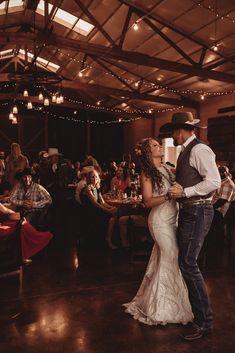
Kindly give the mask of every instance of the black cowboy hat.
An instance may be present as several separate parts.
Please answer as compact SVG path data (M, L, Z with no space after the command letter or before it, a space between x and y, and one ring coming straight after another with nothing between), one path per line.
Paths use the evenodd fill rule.
M28 167L24 169L16 172L15 175L15 179L19 180L24 176L29 175L33 176L33 174L31 170L32 169Z
M200 127L197 124L201 121L198 119L194 119L193 114L190 112L175 112L172 117L172 121L163 125L160 127L160 131L161 133L165 133L173 131L180 128L188 130L192 130L196 127Z

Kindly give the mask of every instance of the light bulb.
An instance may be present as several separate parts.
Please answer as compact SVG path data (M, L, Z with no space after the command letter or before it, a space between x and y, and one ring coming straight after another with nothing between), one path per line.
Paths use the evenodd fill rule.
M215 43L215 45L212 46L214 47L212 47L215 52L218 51L218 47Z
M15 116L12 120L12 124L17 124L18 122Z
M56 102L56 95L54 93L52 96L52 102Z
M49 99L47 98L44 99L44 104L45 106L49 106Z
M137 23L135 23L133 27L134 30L137 31L138 31L139 28Z
M24 98L25 97L28 97L29 95L27 90L25 89L23 93Z
M63 95L60 95L60 102L63 103L64 102L64 98Z
M41 102L44 98L42 93L39 93L39 94L38 98Z
M27 109L32 109L33 107L31 102L28 102L27 105Z
M18 109L16 105L12 108L14 109L11 111L15 114L19 113L18 112Z
M56 99L56 104L60 104L61 102L60 96L57 96Z
M14 118L14 116L12 112L10 112L9 116L9 120L15 119Z
M204 100L206 98L204 97L206 96L202 95L200 96L201 100Z
M79 77L83 77L83 73L80 71L78 75Z

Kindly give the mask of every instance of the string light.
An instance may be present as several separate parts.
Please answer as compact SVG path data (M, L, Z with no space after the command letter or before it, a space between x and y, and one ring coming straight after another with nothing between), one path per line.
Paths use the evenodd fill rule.
M12 113L14 114L18 114L18 109L16 105L13 107Z
M118 113L124 114L127 116L124 118L117 118L114 120L104 120L100 121L94 120L88 120L88 121L71 117L72 116L64 116L52 113L49 111L42 108L44 107L34 107L33 104L31 109L35 111L41 112L42 114L50 116L55 118L59 118L64 120L71 121L78 123L84 123L88 122L92 124L96 124L103 125L108 124L125 123L132 122L141 119L150 119L148 118L152 116L150 114L146 114L149 116L141 116L136 117L130 116L134 114L133 113L127 112L125 112L121 110L115 110L116 115ZM184 106L179 106L181 107L169 108L168 108L156 111L156 112L160 113L164 113L170 111L175 111L180 110L184 108ZM8 102L3 102L5 103L0 103L0 106L5 106L11 104ZM25 101L18 101L19 104L24 105L25 105ZM100 110L98 106L93 106L93 109L97 107L99 111ZM107 110L101 109L105 112L109 112L111 111ZM74 115L77 115L78 111L74 111ZM15 116L12 113L13 117ZM144 113L143 111L142 114ZM140 114L141 115L141 111Z
M154 89L158 90L160 89L173 93L181 95L190 95L194 94L199 95L202 93L205 95L211 96L215 96L219 95L220 96L235 93L235 89L234 91L226 91L224 92L220 91L216 92L212 92L200 90L189 90L191 89L183 90L178 89L162 84L160 84L159 81L161 81L161 77L157 79L158 82L156 83L149 82L143 81L141 86L147 89ZM124 78L120 76L115 76L120 79L121 79L127 83L129 84L133 84L137 87L139 83L139 81L137 84L137 81ZM96 67L93 69L96 69L107 75L109 75L113 77L115 77L114 75L109 72L103 70ZM62 54L70 58L71 58L71 54L64 53L60 50L59 50ZM76 63L81 63L81 61L80 60L72 59L72 60L78 62ZM88 65L86 66L92 69L93 67Z
M170 86L158 83L163 79L160 77L156 80L159 82L155 83L143 80L142 84L142 88L143 87L147 89L154 89L158 90L161 89L171 93L173 93L181 95L194 95L192 94L198 95L203 94L209 96L221 96L230 94L235 93L235 90L224 91L219 91L217 92L213 91L193 90L188 89L186 90L182 90L170 87ZM133 84L137 87L138 87L139 81L124 78L118 75L115 76L115 75L110 72L103 70L103 69L86 64L86 68L97 70L101 72L106 75L108 75L114 78L117 78L122 80L128 84ZM80 60L73 58L70 54L66 53L65 54L62 50L58 49L58 52L71 60L80 64L85 63L81 60Z
M193 0L192 1L193 3L203 8L208 10L214 14L220 19L223 20L225 19L231 21L233 23L235 23L235 19L231 17L230 16L229 14L225 15L224 13L224 15L220 14L215 10L217 9L215 9L209 5L208 6L201 2L199 2L199 3Z

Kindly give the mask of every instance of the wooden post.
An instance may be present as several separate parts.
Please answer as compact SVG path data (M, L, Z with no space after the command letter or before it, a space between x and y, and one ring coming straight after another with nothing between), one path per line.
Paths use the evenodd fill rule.
M47 151L48 149L48 117L46 114L44 117L44 147Z
M86 129L87 135L87 154L90 154L91 148L91 142L90 144L91 140L90 142L91 138L90 133L91 127L90 122L87 122L86 127L88 128Z
M18 142L20 145L23 151L24 149L24 133L23 120L21 115L20 114L17 118L18 124Z

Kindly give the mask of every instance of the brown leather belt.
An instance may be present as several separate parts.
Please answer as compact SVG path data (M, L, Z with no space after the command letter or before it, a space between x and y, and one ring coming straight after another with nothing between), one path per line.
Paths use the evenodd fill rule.
M179 203L180 208L181 208L193 205L211 205L212 203L212 201L211 200L203 199L197 199L199 200L194 200L190 201L190 200L182 202Z

